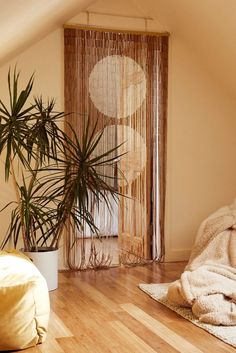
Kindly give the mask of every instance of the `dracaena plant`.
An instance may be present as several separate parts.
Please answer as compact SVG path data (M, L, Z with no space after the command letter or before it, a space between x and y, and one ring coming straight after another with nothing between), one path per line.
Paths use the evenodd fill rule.
M15 68L13 75L9 69L8 80L9 104L5 103L0 99L0 155L4 160L6 181L12 178L17 199L4 206L1 212L11 207L8 229L0 248L4 248L10 241L16 248L21 238L25 251L35 251L44 246L52 248L58 248L61 236L65 225L72 224L81 232L85 223L89 226L92 232L97 233L97 228L91 210L91 203L98 206L100 202L106 202L109 207L111 195L116 201L119 194L115 182L111 183L107 181L111 177L102 173L107 168L100 168L108 166L112 168L116 167L119 157L118 152L119 146L99 154L95 152L96 148L101 140L104 131L97 132L97 124L92 125L88 117L84 123L84 131L80 140L71 126L69 126L71 138L60 127L65 114L55 111L55 100L51 99L44 103L42 97L33 98L33 103L29 103L35 77L31 76L24 90L19 91L19 74Z

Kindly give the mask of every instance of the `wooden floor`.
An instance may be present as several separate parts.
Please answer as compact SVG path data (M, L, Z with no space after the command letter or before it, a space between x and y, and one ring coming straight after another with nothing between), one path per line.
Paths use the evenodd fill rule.
M178 278L184 267L185 263L167 263L165 264L155 264L130 268L116 268L107 270L72 273L65 272L59 274L59 289L50 293L52 311L48 339L44 344L24 351L26 353L131 353L149 353L160 352L167 353L174 352L189 353L212 352L216 353L225 352L236 352L234 348L226 344L184 319L149 297L136 286L140 283L170 282Z

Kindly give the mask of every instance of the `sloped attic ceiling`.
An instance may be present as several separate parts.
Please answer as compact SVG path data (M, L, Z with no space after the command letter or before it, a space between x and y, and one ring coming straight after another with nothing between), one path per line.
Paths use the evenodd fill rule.
M193 59L199 62L199 65L209 72L218 83L230 94L236 96L236 71L235 67L236 63L236 0L133 0L126 0L127 5L121 6L118 0L99 0L87 7L91 11L107 13L126 14L126 8L128 15L148 17L152 17L165 30L169 31L172 37L178 40L186 46L192 53Z
M94 1L90 0L7 0L0 0L0 66L28 47L30 45L52 31L57 27L65 22L75 14L82 10Z
M220 83L229 94L236 95L236 72L235 68L236 58L236 23L235 19L236 9L236 0L230 0L124 0L43 0L0 0L0 66L25 49L30 45L43 37L81 11L86 9L97 12L134 16L151 17L173 36L183 43L192 51L193 57L201 65Z
M171 34L186 44L192 52L194 58L219 82L230 95L236 95L236 24L236 0L145 0L145 2L141 0L134 0L135 4L139 4L140 8L144 7L149 9L152 16L160 19L161 23L168 27Z

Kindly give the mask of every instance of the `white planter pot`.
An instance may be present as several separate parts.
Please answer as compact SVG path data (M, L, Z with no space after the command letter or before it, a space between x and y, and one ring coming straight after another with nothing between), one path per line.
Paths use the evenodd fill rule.
M52 250L49 248L42 248L44 247L37 249L40 251L36 252L27 252L23 250L21 250L22 252L32 260L34 264L45 278L48 286L48 290L50 291L54 290L58 288L58 249Z

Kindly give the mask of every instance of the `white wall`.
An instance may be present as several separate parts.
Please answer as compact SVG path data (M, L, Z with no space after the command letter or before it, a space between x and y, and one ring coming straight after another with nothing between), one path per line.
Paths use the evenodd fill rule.
M236 123L235 114L236 104L221 87L204 69L193 55L191 49L172 31L170 39L170 51L168 119L168 155L167 188L166 229L166 260L182 260L187 258L193 243L196 231L200 221L217 208L230 202L235 197L236 163L236 154L235 139ZM43 93L44 97L51 96L56 97L59 110L63 108L63 30L60 28L32 46L12 61L0 68L0 97L6 97L6 78L9 65L15 66L16 61L24 79L35 71L36 75L34 90L35 94ZM91 24L140 30L144 30L144 21L128 19L94 15L90 20ZM3 183L3 168L1 168L0 179L1 184L0 199L0 207L11 198L11 187ZM154 21L149 25L152 30L169 29ZM71 22L86 23L86 15L79 15L72 19ZM2 233L7 224L6 215L0 214ZM165 19L159 18L161 24Z
M171 38L169 69L168 135L167 184L166 231L166 260L181 260L188 257L200 222L216 209L231 202L236 195L235 181L236 177L236 147L235 140L236 123L235 112L236 108L234 99L226 94L217 81L210 77L191 52L174 34Z

